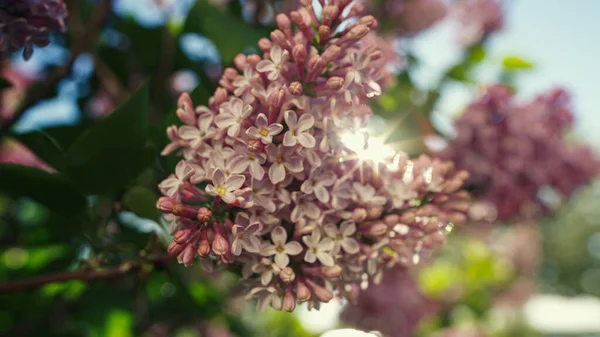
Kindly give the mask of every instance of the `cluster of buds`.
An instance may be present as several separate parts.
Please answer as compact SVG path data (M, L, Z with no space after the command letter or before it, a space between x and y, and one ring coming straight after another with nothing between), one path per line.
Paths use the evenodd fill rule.
M568 144L565 136L573 121L569 95L563 90L552 90L525 104L518 104L514 99L514 94L510 88L499 85L487 88L483 95L470 105L464 113L455 123L457 138L441 153L442 157L453 161L459 168L467 170L471 174L469 183L477 199L495 206L499 219L504 221L516 218L530 217L548 208L539 196L544 187L550 187L567 197L579 187L589 182L598 171L599 163L588 146Z
M404 154L372 156L380 149L365 147L370 143L365 129L371 110L365 103L369 98L380 94L381 69L375 68L381 52L363 45L363 38L378 25L373 16L361 16L362 6L350 0L320 1L322 8L314 9L310 0L305 0L299 9L276 17L278 28L258 43L264 55L237 55L234 68L226 69L208 106L194 107L188 94L181 95L176 114L185 125L168 127L167 133L172 142L162 151L164 155L177 151L183 158L176 167L176 172L158 186L163 193L157 205L169 222L174 238L167 250L188 267L199 257L201 266L210 269L229 266L233 270L240 270L248 286L247 297L258 299L259 308L294 310L297 303L307 302L310 309L337 296L354 297L359 289L381 280L383 269L417 263L424 252L443 241L453 223L465 221L469 195L459 190L469 174L454 170L452 164L423 156L413 161ZM352 140L361 139L366 146L360 151L353 151L342 141L349 135ZM369 160L360 156L370 150Z
M50 43L49 34L54 31L63 31L65 28L64 20L68 14L63 0L5 0L0 2L0 58L5 58L11 53L24 47L23 56L26 60L32 56L33 50L33 45L40 47L45 47Z
M455 14L458 20L461 24L459 42L464 46L471 46L481 42L490 34L502 29L504 25L504 18L503 9L499 0L460 0L456 5L456 9Z

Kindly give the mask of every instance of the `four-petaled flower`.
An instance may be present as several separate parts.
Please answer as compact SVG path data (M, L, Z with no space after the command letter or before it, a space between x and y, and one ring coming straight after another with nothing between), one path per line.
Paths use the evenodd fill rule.
M270 306L277 310L281 310L283 303L281 297L278 293L277 288L271 286L267 287L258 287L251 289L249 293L247 294L247 298L258 298L257 309L261 311L265 310Z
M332 186L336 182L337 177L334 173L330 171L326 171L320 168L318 168L311 174L309 179L305 180L301 187L301 191L307 194L314 193L318 200L323 203L328 203L330 199L329 193L326 187Z
M386 198L382 196L376 195L376 191L374 187L370 185L363 185L358 182L353 182L353 188L355 191L360 202L366 205L377 206L381 206L386 204L387 200Z
M271 60L262 60L257 64L256 69L260 72L269 72L268 77L269 80L274 81L280 76L281 70L285 67L289 57L288 51L283 49L279 45L274 45L271 49L269 54Z
M262 225L258 221L251 222L249 217L246 213L240 212L236 217L235 225L232 228L232 232L234 239L231 245L231 253L238 256L242 253L242 248L251 253L259 253L261 241L257 236L262 229Z
M417 192L413 190L407 185L402 182L395 181L391 186L390 191L393 206L398 209L405 206L406 201L414 199L418 196Z
M299 144L306 148L314 148L316 144L316 141L314 137L309 131L314 125L314 117L309 113L304 113L298 119L296 112L292 110L289 110L284 112L284 118L289 130L285 134L283 140L283 145L290 147Z
M265 144L269 144L272 142L273 136L277 135L283 130L283 126L278 123L269 124L268 120L265 114L260 113L257 117L255 125L248 128L246 133L249 137L259 139Z
M214 196L219 196L224 202L228 203L232 203L236 200L236 196L233 192L239 189L243 184L246 178L242 175L231 175L226 177L221 169L217 169L213 171L212 180L212 184L208 184L205 189L208 194Z
M277 275L280 273L281 269L278 265L271 260L266 258L262 258L260 262L252 266L252 271L255 273L260 274L261 278L261 284L265 286L269 284L272 279L274 274Z
M306 262L313 263L318 259L323 265L328 266L333 266L335 263L333 257L331 256L331 252L334 247L334 243L331 239L327 238L321 239L321 232L319 228L314 228L310 236L303 236L302 239L305 244L308 248L305 255L304 259Z
M248 89L252 87L253 81L257 78L257 74L253 72L252 67L248 64L244 67L243 75L236 77L233 82L233 86L235 87L234 94L239 97Z
M264 243L260 250L261 255L266 256L270 256L275 255L275 263L281 268L285 268L289 263L289 255L294 256L300 254L302 251L302 246L296 241L287 242L287 234L284 228L280 226L276 226L271 233L271 239L274 244Z
M181 139L189 141L189 145L194 149L197 149L203 144L204 140L208 139L214 135L214 132L212 127L213 117L212 113L206 112L198 116L197 127L186 125L179 127L179 136Z
M339 252L341 247L347 254L355 254L359 252L360 248L359 243L352 237L356 231L356 226L354 222L348 220L342 222L339 230L336 224L329 224L325 225L324 230L327 235L334 241L334 246L332 250L332 254L335 255Z
M266 155L261 152L253 152L249 150L247 146L243 144L238 143L234 145L235 154L231 156L229 162L232 167L238 172L242 172L247 169L252 177L257 180L262 180L265 172L262 166L266 160Z
M215 123L220 129L227 130L227 135L230 137L237 137L241 128L241 123L250 116L253 110L252 106L245 104L240 98L232 98L229 102L223 103L219 111L220 112L215 119Z
M168 178L161 182L158 187L164 195L171 197L175 197L179 191L181 187L190 177L194 175L195 171L192 167L187 164L186 161L182 160L177 165L175 169L175 174L171 174Z
M267 148L268 159L272 164L268 171L268 175L272 183L276 184L284 180L286 176L286 170L294 173L298 173L303 171L302 159L294 154L294 150L291 148L286 148L281 145L277 146L270 144Z

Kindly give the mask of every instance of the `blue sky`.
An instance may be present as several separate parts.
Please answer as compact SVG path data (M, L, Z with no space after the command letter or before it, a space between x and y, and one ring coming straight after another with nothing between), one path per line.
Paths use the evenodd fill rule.
M535 63L535 69L521 76L518 83L521 96L530 97L540 92L556 86L561 86L569 90L572 94L577 119L575 135L584 138L600 149L600 115L598 108L600 97L597 91L600 78L600 65L596 56L600 50L597 39L600 34L600 22L597 18L597 14L600 10L600 1L589 0L566 1L562 0L513 0L507 2L507 11L506 28L500 33L495 35L490 45L489 58L477 76L483 83L492 79L503 57L509 55L519 55ZM425 34L415 42L417 49L425 59L428 68L420 76L424 85L432 84L437 74L455 61L459 52L454 43L452 34L446 24L435 28ZM472 93L472 88L468 89L456 87L439 108L443 123L460 111Z

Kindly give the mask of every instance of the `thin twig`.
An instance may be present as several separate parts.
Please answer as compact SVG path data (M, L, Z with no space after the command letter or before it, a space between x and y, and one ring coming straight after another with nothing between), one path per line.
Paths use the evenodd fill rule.
M138 271L143 267L145 261L151 263L155 266L159 266L173 258L169 255L159 256L142 261L128 262L121 264L118 268L103 270L83 270L46 275L24 280L4 282L0 283L0 294L11 293L9 292L29 290L39 288L47 284L65 282L74 280L78 280L86 282L90 282L98 280L109 279L126 275L133 272Z

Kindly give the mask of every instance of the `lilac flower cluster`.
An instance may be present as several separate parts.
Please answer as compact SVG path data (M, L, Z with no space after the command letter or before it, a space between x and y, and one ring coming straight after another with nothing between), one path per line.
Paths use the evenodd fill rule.
M64 20L68 14L63 0L2 0L0 3L0 58L5 58L11 53L24 47L23 56L26 60L32 56L33 50L33 45L40 47L45 47L50 43L49 34L53 31L60 31L64 30L65 26Z
M441 20L446 16L448 9L443 0L362 0L365 4L370 12L374 14L382 23L384 29L393 33L398 36L407 37L413 36L429 28Z
M502 6L499 0L460 0L456 5L454 13L461 24L460 35L460 41L463 46L471 46L481 42L486 36L503 28L504 24L504 18Z
M471 174L470 183L478 200L485 201L495 206L500 220L507 220L517 217L528 217L548 208L538 197L543 187L550 187L567 196L579 187L589 182L598 171L599 163L588 146L568 144L564 133L572 126L573 116L571 111L569 94L562 90L552 90L541 95L530 103L515 103L514 94L508 87L497 85L488 88L483 95L470 105L464 113L455 123L457 137L440 157L454 161L459 168L467 170Z
M392 337L409 337L414 335L414 331L422 319L427 313L429 304L427 299L421 292L415 280L406 268L393 268L385 272L381 283L364 291L360 292L355 302L345 308L340 317L345 322L364 331L374 330L379 331L385 336Z
M294 310L297 302L308 302L310 309L331 300L335 294L348 296L357 284L364 288L371 282L379 282L384 268L417 263L421 252L443 241L451 223L463 221L468 207L466 193L459 191L468 174L454 171L452 164L423 156L413 161L403 154L377 160L364 160L342 142L342 135L350 133L367 142L368 136L364 130L371 111L366 102L368 98L380 94L381 69L375 68L381 52L363 45L363 38L378 25L373 16L361 16L362 6L349 0L320 1L322 8L315 10L309 0L298 10L276 16L278 28L258 43L264 55L237 55L234 68L226 69L208 106L194 107L188 94L181 95L176 113L185 125L168 127L167 133L172 142L163 151L164 156L178 150L183 157L173 174L158 186L163 194L157 205L170 223L175 238L167 250L188 267L199 257L202 266L209 269L239 266L248 286L248 298L258 298L259 308Z

